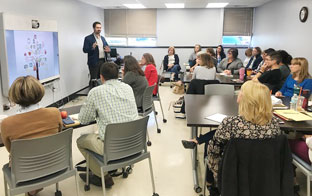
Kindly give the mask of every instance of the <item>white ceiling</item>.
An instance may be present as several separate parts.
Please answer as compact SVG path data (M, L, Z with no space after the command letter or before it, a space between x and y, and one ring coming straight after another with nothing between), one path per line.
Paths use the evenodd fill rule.
M226 7L257 7L262 5L273 0L79 0L85 3L93 5L101 8L108 9L122 9L127 8L122 5L125 4L130 4L139 3L143 4L146 8L166 8L164 3L185 3L185 8L205 8L208 2L209 3L227 2L230 4Z

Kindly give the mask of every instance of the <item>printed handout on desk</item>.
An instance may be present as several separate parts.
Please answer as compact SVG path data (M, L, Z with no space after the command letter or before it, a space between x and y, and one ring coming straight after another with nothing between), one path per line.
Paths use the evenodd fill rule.
M221 123L223 120L223 119L227 117L226 115L218 113L212 115L204 118L210 120Z
M70 119L77 120L78 120L79 113L70 115L68 115L72 118Z
M291 110L275 110L274 113L275 114L278 116L279 116L285 119L285 120L292 121L307 121L312 120L312 117L302 112Z
M233 77L233 75L229 75L225 73L219 73L219 75L229 77Z

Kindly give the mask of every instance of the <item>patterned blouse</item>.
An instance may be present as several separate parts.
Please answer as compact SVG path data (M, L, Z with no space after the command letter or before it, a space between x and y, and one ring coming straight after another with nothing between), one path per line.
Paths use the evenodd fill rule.
M225 118L219 126L212 140L210 140L208 147L208 165L209 169L213 172L215 181L217 181L217 176L219 163L222 157L223 151L226 144L231 138L257 139L262 139L273 138L281 133L279 126L278 120L273 117L272 121L265 125L257 125L245 120L244 120L242 116L233 116Z

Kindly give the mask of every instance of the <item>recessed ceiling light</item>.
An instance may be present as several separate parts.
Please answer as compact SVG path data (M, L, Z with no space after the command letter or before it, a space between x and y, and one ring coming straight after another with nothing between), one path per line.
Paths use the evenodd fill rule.
M207 8L222 8L226 7L229 3L208 3L206 7Z
M184 3L165 3L165 6L168 8L184 8L185 7Z
M144 5L140 4L123 4L124 6L130 9L142 9L146 8Z

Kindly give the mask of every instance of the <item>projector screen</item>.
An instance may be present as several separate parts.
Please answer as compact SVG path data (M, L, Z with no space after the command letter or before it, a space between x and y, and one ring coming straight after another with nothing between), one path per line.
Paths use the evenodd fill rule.
M59 78L60 74L59 61L58 38L58 33L56 32L41 31L25 30L4 30L5 44L5 55L1 55L6 57L6 62L1 60L1 71L4 94L7 94L8 89L16 78L20 76L24 76L29 75L33 76L38 79L42 83L50 81Z

